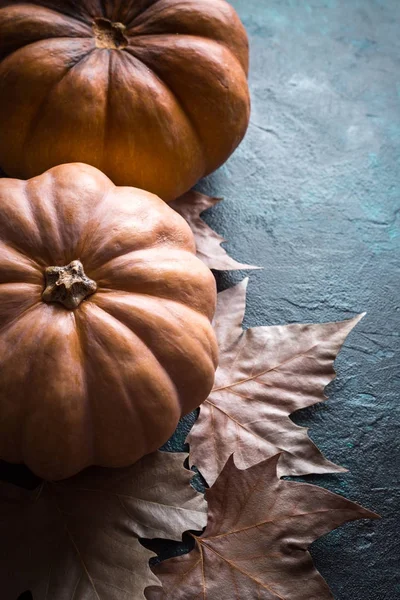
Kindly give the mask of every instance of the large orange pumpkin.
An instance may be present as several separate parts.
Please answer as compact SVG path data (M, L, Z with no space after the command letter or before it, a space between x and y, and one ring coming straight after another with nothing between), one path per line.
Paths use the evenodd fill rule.
M223 0L0 0L0 165L10 176L24 178L35 176L58 164L78 161L90 164L102 170L118 185L130 185L154 192L167 201L174 199L224 162L240 142L248 125L249 103L247 80L248 46L246 33L233 8Z
M131 464L166 441L173 432L181 415L187 413L204 401L212 387L217 358L217 346L210 321L214 313L216 298L215 280L208 268L196 257L193 236L185 221L157 196L137 189L115 187L107 177L90 165L72 164L60 166L26 182L14 179L0 179L0 458L13 463L24 462L37 474L47 479L60 479L71 475L91 464L115 467Z

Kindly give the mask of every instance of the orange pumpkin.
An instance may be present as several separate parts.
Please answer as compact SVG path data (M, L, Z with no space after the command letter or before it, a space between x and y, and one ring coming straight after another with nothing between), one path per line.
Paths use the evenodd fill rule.
M99 168L118 185L130 185L148 190L170 201L191 187L203 176L213 171L225 161L242 139L249 120L249 99L247 82L248 46L246 33L233 8L223 0L0 0L0 165L11 177L30 178L58 164L81 161Z
M0 458L13 463L24 462L38 475L47 479L58 479L70 476L91 464L116 467L129 465L165 442L173 432L180 418L205 400L212 386L217 359L217 345L211 324L216 302L215 280L209 269L196 257L193 236L185 221L157 196L137 189L115 187L109 179L95 168L80 163L60 166L26 182L14 179L0 179Z

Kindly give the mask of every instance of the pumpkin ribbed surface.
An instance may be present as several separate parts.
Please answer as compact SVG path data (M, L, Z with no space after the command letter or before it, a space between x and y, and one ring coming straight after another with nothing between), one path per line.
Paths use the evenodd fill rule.
M224 0L37 0L32 2L0 0L0 113L2 117L0 136L0 165L11 177L30 178L57 164L79 161L90 164L102 170L118 185L130 185L154 192L167 201L174 199L224 162L243 138L249 119L249 98L247 82L248 46L246 33L233 8Z
M181 415L189 412L205 400L212 386L217 359L217 347L211 323L216 303L215 281L209 269L196 257L193 236L186 222L158 197L138 189L117 187L101 172L86 164L61 165L27 182L14 179L0 179L0 457L10 462L24 462L37 474L50 480L67 477L92 464L117 467L130 464L163 444L173 432Z

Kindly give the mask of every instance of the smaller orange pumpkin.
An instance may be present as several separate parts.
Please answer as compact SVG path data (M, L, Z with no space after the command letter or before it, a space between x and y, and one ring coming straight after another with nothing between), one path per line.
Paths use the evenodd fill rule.
M63 479L92 464L114 467L126 466L159 447L173 432L181 415L189 412L205 400L212 386L217 362L217 345L211 324L216 302L215 280L207 267L196 257L193 235L185 221L158 197L138 189L117 187L97 169L83 164L70 164L57 167L27 182L10 179L0 179L0 402L0 458L13 463L25 462L37 475L47 479Z

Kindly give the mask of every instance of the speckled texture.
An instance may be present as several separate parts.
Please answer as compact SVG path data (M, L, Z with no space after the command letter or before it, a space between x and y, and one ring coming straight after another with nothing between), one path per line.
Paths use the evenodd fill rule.
M252 57L250 79L253 106L250 128L244 142L225 166L197 187L201 192L225 197L225 202L205 214L207 223L229 240L227 248L238 261L261 264L265 270L250 274L246 326L299 322L318 322L345 319L365 310L367 315L350 335L336 363L338 379L329 387L329 403L302 411L294 418L299 424L310 426L312 437L328 458L351 469L349 474L306 478L310 481L359 502L382 515L382 521L363 521L345 526L314 544L311 550L318 568L329 582L336 600L396 600L400 598L399 541L400 482L399 403L400 179L400 2L396 0L231 0L249 31ZM245 274L239 273L218 276L220 290L240 280ZM173 440L175 449L183 438L183 432Z

